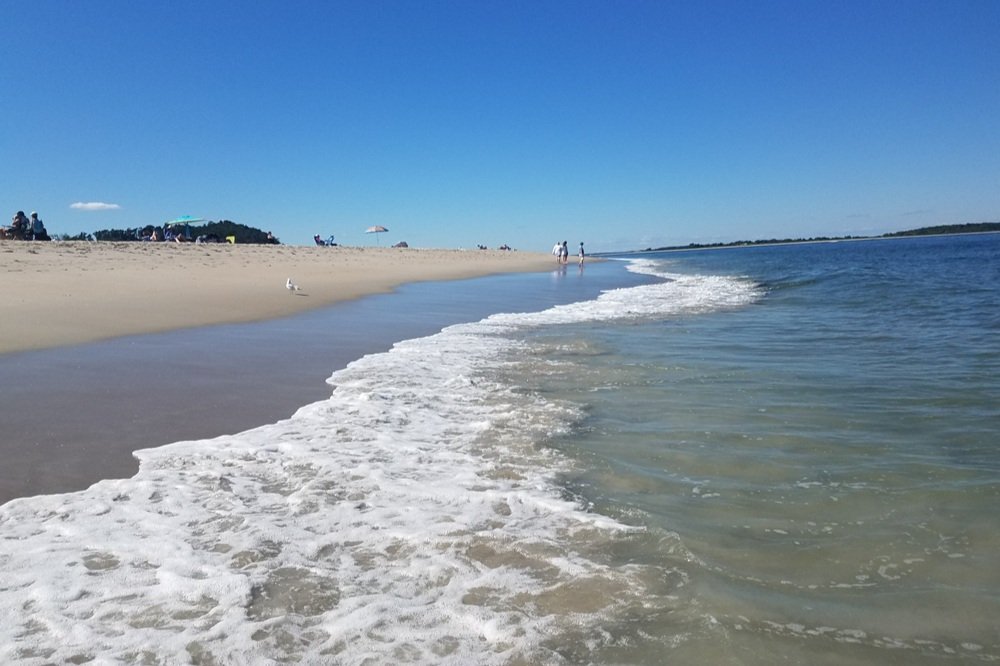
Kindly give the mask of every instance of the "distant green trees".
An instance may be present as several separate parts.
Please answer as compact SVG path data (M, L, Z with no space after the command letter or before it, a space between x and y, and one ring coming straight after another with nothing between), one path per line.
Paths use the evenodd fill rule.
M965 223L967 224L944 225L934 226L884 234L883 237L913 236L926 235L952 234L969 233L976 233L1000 231L1000 223Z
M106 229L94 232L93 236L96 240L107 241L120 241L141 240L142 234L142 227L137 228L119 229Z
M276 238L268 239L268 232L252 227L227 220L212 222L201 225L190 227L192 238L202 235L215 235L223 239L233 235L239 244L266 244L278 242Z
M691 249L705 249L759 245L766 245L794 243L821 242L839 240L859 240L875 238L886 238L910 236L995 232L1000 230L1000 222L995 223L972 223L934 226L883 234L879 236L856 236L820 237L789 239L763 239L751 241L747 240L722 243L700 244L694 243L684 246L673 246L654 248L646 248L646 251L661 251Z
M199 236L212 237L224 241L231 236L240 244L275 244L279 242L277 238L269 237L266 231L228 220L222 220L193 225L174 225L175 233L187 234L192 241ZM162 231L166 225L147 225L140 227L131 227L123 229L103 229L93 233L93 237L99 241L138 241L150 236L154 228ZM89 235L84 232L75 236L63 236L63 240L87 240Z

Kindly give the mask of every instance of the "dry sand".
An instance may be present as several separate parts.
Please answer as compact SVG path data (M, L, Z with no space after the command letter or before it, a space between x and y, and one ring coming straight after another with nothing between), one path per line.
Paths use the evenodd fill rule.
M382 248L169 243L56 241L52 242L0 241L0 277L5 290L0 302L0 353L56 347L129 335L224 323L248 322L278 317L370 294L386 292L405 282L458 279L501 273L551 269L552 258L548 254L489 250L434 250ZM292 278L302 290L293 292L285 288L286 279Z

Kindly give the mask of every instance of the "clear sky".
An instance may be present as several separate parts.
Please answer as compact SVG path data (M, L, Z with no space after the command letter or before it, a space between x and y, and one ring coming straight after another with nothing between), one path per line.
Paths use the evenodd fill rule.
M436 0L260 1L1 0L0 8L5 44L0 60L0 203L7 213L37 210L53 234L161 223L182 215L227 219L272 231L285 243L308 244L316 232L353 246L375 243L363 230L376 223L390 228L378 242L406 241L414 247L474 247L477 243L547 251L556 240L585 241L591 251L749 239L871 234L930 225L1000 220L1000 0L974 0L606 1Z

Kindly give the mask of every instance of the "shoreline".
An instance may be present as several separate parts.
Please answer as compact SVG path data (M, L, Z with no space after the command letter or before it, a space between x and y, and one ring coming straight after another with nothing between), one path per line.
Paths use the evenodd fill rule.
M329 375L364 355L386 351L398 341L432 334L451 324L477 320L499 311L534 311L596 297L602 290L645 282L645 277L623 270L618 262L596 262L586 271L558 269L545 255L545 271L510 272L464 280L413 281L383 293L310 309L293 315L252 322L194 327L149 334L125 335L97 342L0 355L0 384L11 387L0 422L0 454L6 463L0 469L0 505L17 498L81 490L100 480L132 477L138 464L133 452L179 441L202 440L243 431L290 417L298 408L330 396Z
M41 242L0 240L0 279L8 289L0 304L0 354L64 347L132 335L171 331L217 324L247 323L283 317L362 297L387 292L406 283L465 279L504 273L542 271L552 269L552 256L538 252L359 247L62 241ZM291 292L284 286L289 277L301 288Z

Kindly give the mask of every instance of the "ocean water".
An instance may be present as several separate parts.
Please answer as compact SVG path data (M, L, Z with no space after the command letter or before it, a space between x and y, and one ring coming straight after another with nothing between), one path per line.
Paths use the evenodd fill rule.
M288 419L235 435L138 451L140 471L133 479L100 482L84 492L17 499L0 507L0 663L271 664L883 664L992 663L1000 659L1000 235L980 235L647 254L554 276L582 280L589 271L621 271L624 286L587 299L530 312L500 313L401 343L332 373L330 399L304 406Z

